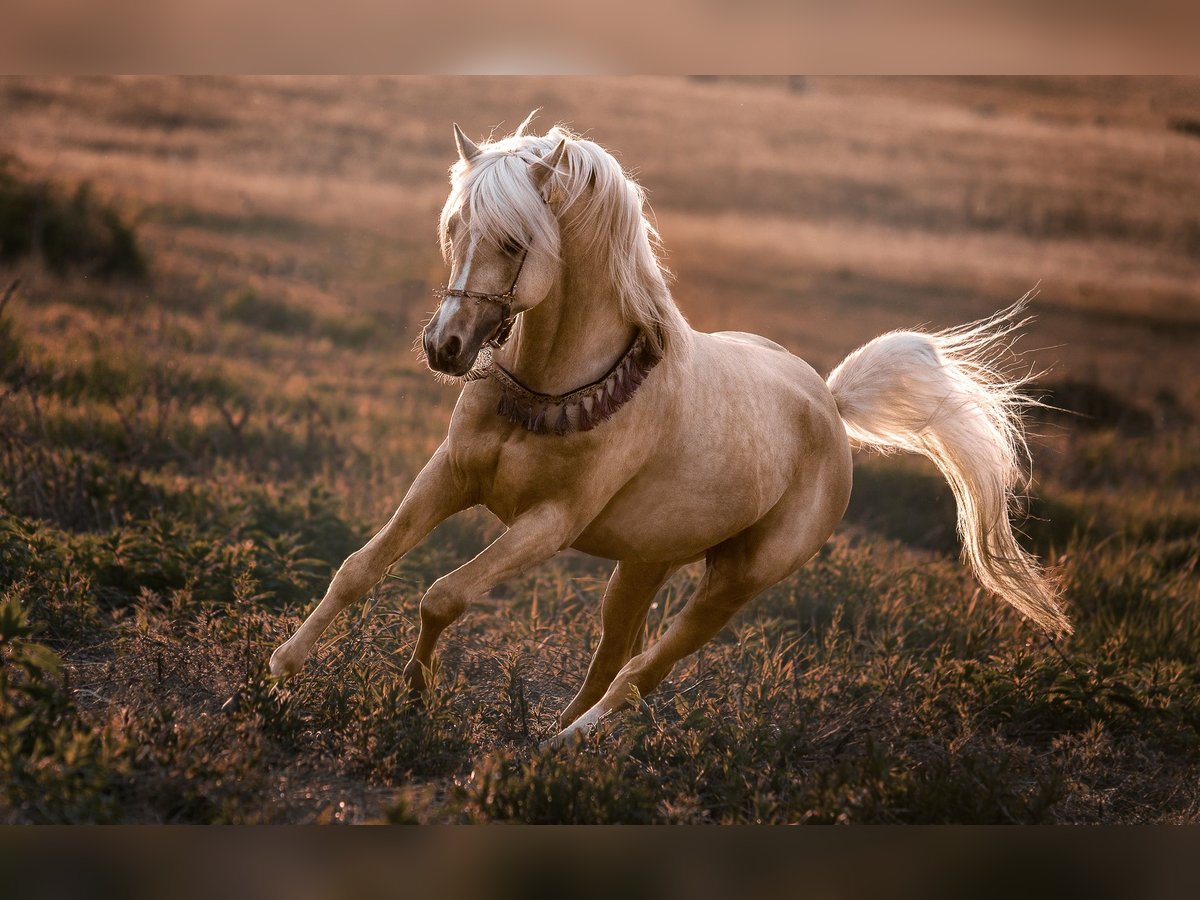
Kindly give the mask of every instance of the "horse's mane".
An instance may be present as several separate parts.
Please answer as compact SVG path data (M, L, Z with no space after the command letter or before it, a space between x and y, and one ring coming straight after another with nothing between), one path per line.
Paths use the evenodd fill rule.
M571 219L573 229L593 242L589 250L604 259L625 318L666 349L687 347L688 325L672 298L667 285L668 272L660 260L661 246L658 232L645 215L645 192L606 150L558 125L542 136L524 134L532 115L511 136L481 144L482 153L469 164L459 160L451 169L452 190L440 217L439 236L443 254L449 260L450 246L448 223L457 212L466 209L470 230L481 240L498 243L507 238L553 245L554 221L528 174L527 168L566 139L564 160L546 185L552 196L560 197L563 210L585 203Z

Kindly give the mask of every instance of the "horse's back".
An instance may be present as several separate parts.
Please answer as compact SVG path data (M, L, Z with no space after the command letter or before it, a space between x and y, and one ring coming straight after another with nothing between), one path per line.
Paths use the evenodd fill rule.
M784 353L788 353L785 347L763 336L751 333L735 331L712 332L712 337L749 344Z
M797 477L811 478L829 462L839 469L849 457L848 443L842 419L824 378L808 363L767 338L739 331L696 336L692 364L697 390L692 394L694 414L708 404L720 414L710 417L704 429L706 439L748 469L759 471L759 477L780 487Z
M804 360L768 338L748 332L727 331L708 334L699 332L694 335L692 361L697 382L709 382L711 387L725 394L743 398L747 395L781 413L791 412L800 417L796 424L809 430L814 426L832 424L831 417L840 422L833 399L822 377ZM820 422L806 422L813 416Z

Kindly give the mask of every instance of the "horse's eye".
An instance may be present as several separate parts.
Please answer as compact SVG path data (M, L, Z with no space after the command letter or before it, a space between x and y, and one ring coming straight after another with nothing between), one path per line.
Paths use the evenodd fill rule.
M503 252L511 256L517 256L522 252L523 248L520 243L511 238L505 238L500 242L500 246Z

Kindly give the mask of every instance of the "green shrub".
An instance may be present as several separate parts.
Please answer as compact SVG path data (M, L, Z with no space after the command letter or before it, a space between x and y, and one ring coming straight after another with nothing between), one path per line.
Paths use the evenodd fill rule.
M52 181L28 178L11 157L0 156L0 262L11 263L32 255L39 256L50 270L60 275L76 270L100 278L121 277L138 279L146 276L147 264L137 239L135 226L126 220L116 208L96 198L86 181L69 193Z
M84 724L63 682L61 658L47 647L33 640L37 631L21 606L19 585L0 594L0 783L8 808L22 811L29 818L40 821L105 821L114 813L110 789L116 761L110 744Z

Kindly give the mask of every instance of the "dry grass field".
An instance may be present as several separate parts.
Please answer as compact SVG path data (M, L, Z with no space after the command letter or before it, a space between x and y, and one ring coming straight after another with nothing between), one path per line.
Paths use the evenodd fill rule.
M20 279L0 311L0 822L1198 822L1200 812L1200 80L555 78L273 79L6 79L0 81L0 290ZM931 468L914 460L859 458L849 517L815 561L748 607L722 637L680 667L658 692L574 753L537 750L585 673L609 564L572 552L494 592L445 637L432 705L407 706L400 678L424 588L500 532L481 510L446 523L329 632L300 677L283 686L266 678L265 659L322 592L336 566L384 521L444 432L456 394L422 370L410 348L445 271L434 241L457 120L472 137L509 131L535 106L543 129L562 120L612 150L648 189L681 306L696 329L763 332L827 373L848 351L889 328L956 325L1004 307L1038 284L1024 363L1046 371L1036 388L1054 406L1032 424L1036 482L1024 535L1061 575L1077 635L1057 649L976 585L958 562L952 499ZM697 575L686 569L663 590L646 626L653 640Z

